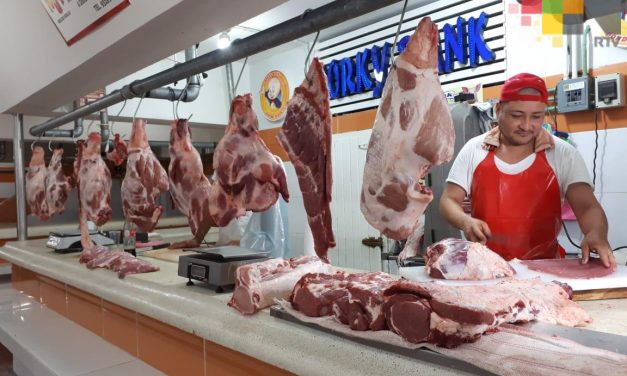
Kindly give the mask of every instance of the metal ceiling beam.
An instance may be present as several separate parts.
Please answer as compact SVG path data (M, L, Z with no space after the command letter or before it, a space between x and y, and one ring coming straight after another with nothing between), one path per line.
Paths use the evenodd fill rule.
M129 99L141 96L150 91L172 83L233 62L297 39L395 3L401 0L337 0L297 17L291 19L246 38L234 41L229 48L213 51L164 71L140 80L135 81L89 104L33 127L29 131L31 135L38 136L42 133Z

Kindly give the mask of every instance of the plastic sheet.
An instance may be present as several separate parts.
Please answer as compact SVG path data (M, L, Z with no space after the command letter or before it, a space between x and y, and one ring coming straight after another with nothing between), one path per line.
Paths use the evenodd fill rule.
M286 217L280 207L286 203L280 198L275 204L266 211L252 214L239 243L242 247L267 251L271 251L271 258L281 257L285 257L287 253L286 228Z

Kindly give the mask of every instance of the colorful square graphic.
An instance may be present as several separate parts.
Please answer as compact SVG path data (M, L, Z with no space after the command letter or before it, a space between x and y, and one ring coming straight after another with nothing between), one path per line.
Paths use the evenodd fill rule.
M563 35L563 14L542 14L542 33L546 35Z
M520 0L522 7L522 13L525 14L541 14L542 12L542 0Z
M584 12L584 0L564 0L563 5L563 13L566 14L583 14Z
M620 13L622 12L621 0L584 0L585 11L586 19L601 17L613 14Z
M545 14L562 14L563 12L563 0L543 0L542 3L542 13ZM569 0L564 0L567 1Z
M522 15L521 18L521 26L530 26L531 24L531 16L529 15Z
M510 3L508 6L508 13L511 14L516 14L520 13L520 5L515 3Z
M562 36L553 36L552 39L552 46L556 48L560 48L563 47L563 41L564 37Z

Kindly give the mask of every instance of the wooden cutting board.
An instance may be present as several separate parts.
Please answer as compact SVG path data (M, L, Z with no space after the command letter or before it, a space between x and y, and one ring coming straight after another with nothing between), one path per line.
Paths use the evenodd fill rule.
M141 256L145 257L149 257L165 261L171 262L178 263L179 257L197 253L189 251L184 251L181 249L160 249L154 250L144 252Z
M577 278L566 278L547 273L543 273L529 269L524 265L516 261L510 261L510 264L516 271L515 279L526 279L540 277L543 281L550 282L555 280L569 284L574 290L573 300L592 300L616 298L627 298L627 266L622 265L618 265L616 271L610 275L605 277L585 279ZM472 281L450 280L436 279L432 278L426 274L424 266L417 267L407 267L399 269L399 274L403 277L410 280L421 282L434 282L445 285L477 285L494 284L499 282L503 279L497 279L481 281Z

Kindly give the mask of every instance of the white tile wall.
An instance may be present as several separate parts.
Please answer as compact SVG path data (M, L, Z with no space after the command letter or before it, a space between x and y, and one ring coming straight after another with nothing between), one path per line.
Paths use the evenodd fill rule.
M609 236L610 245L614 248L627 245L627 170L625 166L627 159L627 128L600 130L598 140L597 165L596 169L597 175L595 193L606 213L609 225ZM592 171L595 143L595 131L573 133L571 136L577 148L583 156L587 168L592 178ZM582 238L581 232L576 222L567 222L567 228L574 241L579 245ZM569 252L577 252L576 248L570 244L563 230L559 238L560 244Z

